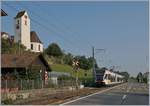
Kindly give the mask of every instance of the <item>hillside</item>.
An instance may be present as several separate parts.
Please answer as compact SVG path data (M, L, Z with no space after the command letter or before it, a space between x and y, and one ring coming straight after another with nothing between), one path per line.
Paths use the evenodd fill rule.
M74 78L76 75L76 74L73 70L73 69L70 65L64 64L61 58L59 58L49 57L48 55L44 55L50 66L52 70L52 71L61 72L66 72L70 74L71 76L72 74ZM92 77L92 70L91 69L89 70L79 69L78 72L78 77L81 79L91 79ZM85 76L85 72L87 75L88 76Z
M66 72L72 74L73 74L74 78L75 77L75 73L72 68L71 66L64 64L52 64L51 67L53 71L62 72ZM91 78L92 77L92 73L91 70L86 70L88 71L81 69L79 69L78 72L78 77L81 78ZM85 71L87 74L87 76L85 76Z

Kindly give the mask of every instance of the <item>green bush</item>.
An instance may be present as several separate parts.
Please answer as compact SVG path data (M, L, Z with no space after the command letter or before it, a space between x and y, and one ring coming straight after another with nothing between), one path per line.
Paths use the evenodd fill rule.
M63 51L62 53L61 49L57 43L53 43L49 45L45 52L46 52L47 55L52 56L58 57L63 55Z

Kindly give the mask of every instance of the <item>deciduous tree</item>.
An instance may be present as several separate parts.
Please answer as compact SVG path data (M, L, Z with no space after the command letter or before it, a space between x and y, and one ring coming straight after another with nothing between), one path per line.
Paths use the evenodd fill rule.
M46 52L49 56L53 56L58 57L63 55L62 51L58 44L57 43L53 43L51 44L50 44L46 50Z

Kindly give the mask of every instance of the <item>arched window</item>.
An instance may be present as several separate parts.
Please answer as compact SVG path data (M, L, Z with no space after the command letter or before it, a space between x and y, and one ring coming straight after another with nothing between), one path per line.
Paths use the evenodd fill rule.
M25 25L27 25L27 20L25 20Z
M31 44L31 50L33 50L33 44Z
M19 20L17 20L17 24L19 24Z
M26 14L25 16L24 16L26 20L27 18Z
M38 47L38 48L40 52L40 44Z
M19 20L17 20L16 29L19 29Z
M19 25L17 23L16 28L17 29L19 29Z

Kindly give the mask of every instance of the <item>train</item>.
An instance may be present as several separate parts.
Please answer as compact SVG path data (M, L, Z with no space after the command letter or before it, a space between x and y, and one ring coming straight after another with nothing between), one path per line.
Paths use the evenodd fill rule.
M95 81L98 86L101 85L110 85L119 84L124 82L124 76L121 75L117 73L107 69L96 69L95 72Z

